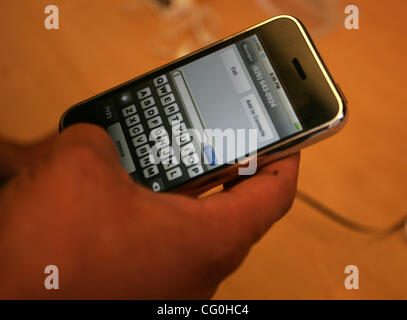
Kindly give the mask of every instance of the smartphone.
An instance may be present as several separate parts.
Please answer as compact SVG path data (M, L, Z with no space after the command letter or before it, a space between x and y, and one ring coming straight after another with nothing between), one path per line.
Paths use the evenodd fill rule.
M328 71L303 24L295 17L284 15L273 18L95 96L72 107L63 114L60 121L60 130L79 122L93 123L105 128L115 143L122 164L134 181L157 192L168 191L197 194L238 178L245 166L252 166L255 170L279 158L286 156L333 134L342 128L347 117L345 96Z

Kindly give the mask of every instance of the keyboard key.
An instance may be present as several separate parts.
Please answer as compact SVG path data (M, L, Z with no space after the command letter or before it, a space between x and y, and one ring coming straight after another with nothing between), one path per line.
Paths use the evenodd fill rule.
M174 136L178 136L186 132L187 130L186 126L184 122L182 122L173 126L172 127L172 131Z
M144 168L150 166L152 164L154 164L154 158L150 155L148 155L140 159L140 161L139 161L142 168Z
M155 106L153 107L148 109L144 111L144 115L146 119L148 119L159 114L158 108Z
M140 158L148 154L150 150L150 146L147 144L144 145L140 147L136 148L136 153L139 158Z
M146 179L147 179L156 175L159 173L159 170L157 166L155 165L153 165L143 170L143 174Z
M120 103L123 105L126 105L132 101L133 99L131 93L128 91L124 92L119 96Z
M174 103L168 106L164 107L165 114L168 116L175 113L179 111L179 108L177 104L178 103Z
M165 106L171 103L175 102L175 98L173 94L168 94L170 95L165 96L160 99L162 105Z
M185 145L186 146L181 147L181 157L185 157L190 155L195 152L195 149L193 144L192 142Z
M164 127L162 126L159 127L152 130L151 131L150 135L150 139L155 141L160 139L162 137L168 135L168 134Z
M158 192L164 190L165 187L163 182L161 178L157 177L149 183L150 188L155 192Z
M101 121L104 125L106 127L114 123L119 121L118 117L112 102L111 100L105 102L100 106L103 108L98 109L98 114L101 119Z
M145 109L154 105L155 103L155 101L153 97L150 97L141 101L140 102L142 108Z
M192 139L191 134L190 136L189 132L185 132L180 135L176 137L175 136L175 140L178 145L182 145L191 141Z
M140 134L144 132L144 129L141 123L133 127L129 128L129 133L131 137L133 137Z
M199 158L197 154L195 153L194 153L190 155L183 158L182 157L182 162L188 167L192 165L200 163L199 162Z
M136 114L134 115L129 117L125 119L126 124L129 128L130 127L134 125L139 123L140 122L140 118L138 114Z
M148 120L147 122L150 129L152 129L162 124L162 120L160 116L157 116L153 118Z
M147 88L142 89L138 91L137 90L137 95L138 99L141 99L139 100L149 97L151 94L151 89L149 87L145 87Z
M162 160L162 163L164 170L167 170L172 168L178 165L179 164L177 158L173 155L166 159Z
M147 138L148 137L144 134L137 136L134 138L132 140L134 147L138 147L148 142Z
M182 172L180 168L181 167L175 167L175 168L168 170L166 173L168 180L171 181L176 179L182 176Z
M135 114L137 111L136 107L133 103L133 105L131 105L122 109L122 113L124 117L125 117Z
M117 122L107 127L107 131L111 138L112 138L116 148L120 157L120 161L121 165L125 168L128 173L130 174L136 170L129 148L120 123Z
M204 148L204 153L208 164L209 164L212 166L216 165L217 161L214 149L213 148L211 145L205 145Z
M166 147L164 147L158 150L157 154L160 158L162 162L165 159L169 158L169 157L174 155L174 151L172 147L168 146Z
M157 140L155 145L157 149L160 149L169 145L170 143L169 138L168 136L165 136L161 137L161 138Z
M181 122L183 119L181 113L177 113L173 115L168 117L168 121L170 125L175 125L177 123Z
M164 84L168 82L168 80L166 76L167 75L164 75L160 76L154 79L153 82L155 86L156 87L157 87Z
M189 177L193 178L194 177L202 173L203 173L203 169L201 165L196 165L191 167L187 169Z
M171 93L171 88L169 84L165 84L165 85L158 88L157 87L157 92L160 97L167 94Z

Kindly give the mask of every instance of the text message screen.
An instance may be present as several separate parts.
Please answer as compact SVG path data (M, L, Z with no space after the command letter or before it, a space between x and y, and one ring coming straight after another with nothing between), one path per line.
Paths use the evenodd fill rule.
M257 149L261 148L303 129L289 101L257 36L254 35L241 41L172 71L171 73L190 120L194 128L199 130L208 129L232 130L243 129L257 129ZM219 157L224 160L216 163L219 165L226 162L227 157ZM217 157L224 151L214 149ZM236 153L235 159L244 155ZM240 153L256 151L255 150L245 150Z

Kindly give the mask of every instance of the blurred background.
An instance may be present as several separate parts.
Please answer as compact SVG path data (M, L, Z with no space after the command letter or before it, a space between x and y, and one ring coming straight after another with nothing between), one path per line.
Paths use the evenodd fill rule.
M299 182L299 188L349 219L375 227L389 226L406 214L407 171L406 166L407 151L406 144L407 93L405 87L407 46L406 39L407 23L405 17L407 3L403 0L373 1L351 0L176 0L172 1L138 0L17 0L1 2L0 39L0 136L21 143L32 142L56 130L60 116L69 106L168 62L179 56L251 26L279 13L291 13L301 19L309 29L326 64L349 100L350 119L341 133L302 152ZM330 299L407 298L407 242L402 230L386 236L367 236L350 230L325 217L317 210L297 199L287 217L274 226L254 248L242 266L221 285L215 299ZM344 27L345 7L350 4L357 5L360 12L360 30L348 30ZM44 29L45 7L51 4L59 6L60 30ZM359 267L359 290L346 290L344 268L351 264Z

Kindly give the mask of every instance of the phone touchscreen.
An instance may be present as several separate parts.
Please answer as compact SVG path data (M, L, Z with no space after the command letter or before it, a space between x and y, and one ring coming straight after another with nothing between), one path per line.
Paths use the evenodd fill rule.
M101 119L110 135L113 139L119 152L122 164L133 178L157 191L170 189L224 165L232 163L251 153L275 143L304 129L288 97L258 36L255 34L207 55L161 74L143 78L128 86L123 90L115 91L114 96L100 103L99 107Z

